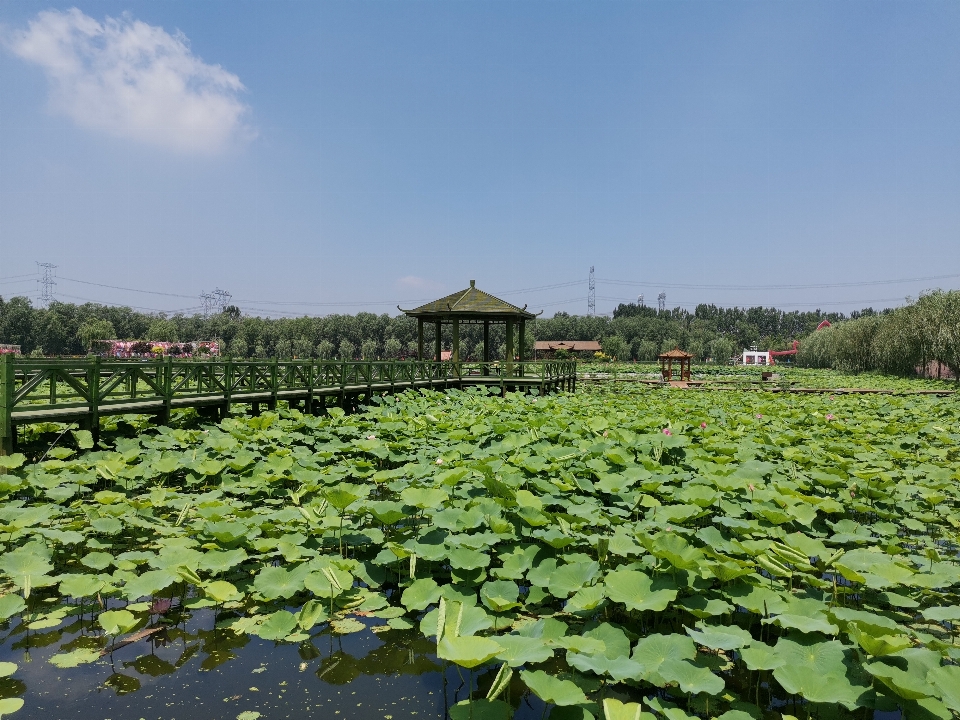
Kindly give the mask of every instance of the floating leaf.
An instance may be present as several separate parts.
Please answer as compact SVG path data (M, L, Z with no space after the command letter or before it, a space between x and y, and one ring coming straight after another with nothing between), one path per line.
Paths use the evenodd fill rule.
M568 680L559 679L539 670L537 671L521 671L521 677L528 688L544 702L551 703L562 706L577 705L588 702L582 690L574 683Z

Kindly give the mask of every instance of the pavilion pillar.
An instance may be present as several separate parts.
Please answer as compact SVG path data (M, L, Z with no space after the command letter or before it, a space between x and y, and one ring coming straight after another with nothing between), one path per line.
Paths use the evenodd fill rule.
M459 320L458 318L453 318L452 323L452 352L451 359L453 363L460 363L460 343Z
M434 360L438 363L441 359L441 326L442 326L440 321L435 321L435 347Z
M417 358L420 362L424 360L424 323L422 318L418 318L418 353Z
M506 343L505 372L506 376L513 376L514 354L514 319L506 319Z
M519 322L518 339L518 353L520 365L519 373L523 376L523 366L522 364L525 360L525 320L521 319Z
M490 362L490 350L489 346L490 342L489 333L489 328L490 324L488 320L483 320L483 354L482 359L484 364L483 369L483 375L489 375L489 368L487 364Z

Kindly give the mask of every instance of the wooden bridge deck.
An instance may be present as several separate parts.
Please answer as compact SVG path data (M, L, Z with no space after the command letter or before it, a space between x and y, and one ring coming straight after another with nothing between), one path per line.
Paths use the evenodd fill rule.
M576 362L566 361L515 362L431 362L409 361L381 362L182 360L163 359L155 361L83 359L34 359L0 355L0 456L14 451L18 425L48 422L77 422L96 433L101 415L152 414L165 423L174 408L196 407L220 414L229 413L233 404L250 404L256 413L262 405L274 410L281 401L310 413L324 412L328 406L355 407L375 394L400 392L411 389L439 389L486 386L500 390L535 390L541 393L576 389Z

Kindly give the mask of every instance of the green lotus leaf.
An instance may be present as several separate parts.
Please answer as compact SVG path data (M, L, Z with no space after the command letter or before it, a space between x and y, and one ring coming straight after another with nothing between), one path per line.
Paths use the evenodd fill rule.
M449 553L448 558L451 567L460 570L470 570L486 568L490 563L490 558L489 554L480 552L463 547L459 547Z
M548 641L556 640L562 637L567 633L568 627L565 623L552 617L547 617L525 624L518 628L518 634L526 637L541 638Z
M753 670L772 670L785 665L788 661L787 657L778 653L774 648L759 642L755 642L749 646L742 649L740 654L748 669Z
M298 624L298 620L297 616L286 610L279 610L268 616L256 629L255 633L264 640L272 640L277 641L282 640L291 635Z
M12 714L16 712L22 708L24 704L24 700L21 698L5 698L0 700L0 717Z
M630 610L640 611L645 610L663 611L677 597L677 591L668 589L660 590L653 590L653 580L645 573L635 570L617 570L607 574L605 578L606 593L608 598L615 602L623 603Z
M529 689L538 697L545 702L561 706L579 705L588 702L583 690L574 683L568 680L559 679L539 670L537 671L521 671L521 677Z
M49 659L50 663L60 668L65 669L74 668L80 665L94 662L100 658L101 654L99 650L86 648L81 648L65 653L60 653L52 655Z
M602 706L605 720L640 720L641 716L641 707L640 703L623 702L614 698L604 698Z
M401 599L402 604L409 610L423 610L430 605L437 602L440 597L440 589L437 583L431 578L418 579L403 591Z
M592 672L598 675L607 675L617 682L628 680L640 681L648 670L636 661L624 656L612 658L602 654L586 655L568 651L566 658L568 664L583 672Z
M685 628L688 635L699 645L713 649L722 650L734 650L742 648L753 643L753 638L749 632L735 625L722 626L724 627L708 626L699 626L697 630Z
M109 535L114 535L120 532L123 528L123 524L119 519L112 517L102 517L91 521L90 525L95 531Z
M497 657L512 667L517 667L527 664L537 664L548 660L553 656L554 650L541 638L526 637L519 635L504 635L496 637L496 642L501 646L501 650L497 652Z
M16 453L6 456L0 456L0 468L8 470L13 470L19 468L25 463L26 459L25 455L21 453Z
M96 570L103 570L113 564L114 560L114 555L104 552L95 551L86 554L81 560L82 564Z
M882 634L878 635L867 629L861 628L858 623L848 623L847 631L851 639L855 641L868 655L879 656L888 655L903 650L912 646L913 642L910 637L900 634L894 635Z
M341 483L335 487L328 488L323 491L324 496L329 504L337 510L341 512L358 500L366 495L364 489L358 486L347 483Z
M800 695L812 702L838 702L851 710L858 706L859 699L870 687L849 679L844 647L839 641L805 641L801 643L781 636L775 647L775 652L787 661L773 671L775 678L787 692Z
M17 668L17 664L13 662L0 662L0 678L9 676L16 672Z
M316 625L329 619L324 603L314 600L310 600L304 604L300 611L296 616L298 625L302 631L308 632Z
M548 558L534 565L527 573L527 579L532 585L546 588L549 584L550 580L557 569L557 561L553 558Z
M199 563L198 570L219 574L227 571L247 560L247 554L243 547L226 551L210 551L205 553Z
M317 596L324 598L337 597L353 587L353 577L346 571L332 567L328 567L308 574L304 577L305 588Z
M724 680L707 669L696 665L691 661L683 659L668 658L658 667L657 672L666 682L677 685L681 691L688 693L698 693L705 692L712 695L719 695L724 689L725 685Z
M714 617L728 614L733 612L734 608L731 604L721 599L715 598L708 598L702 595L684 598L676 603L675 605L683 608L698 618Z
M473 700L462 700L448 709L451 720L507 720L513 717L514 711L512 706L501 700L490 700L481 698Z
M205 594L216 602L220 604L241 599L243 596L232 583L226 581L218 580L203 585L203 590Z
M926 680L929 673L924 674L913 668L905 670L893 665L880 662L864 663L864 669L871 675L877 679L900 697L908 699L921 699L937 695L937 689Z
M214 538L224 544L230 544L238 541L248 536L250 529L246 524L236 521L220 521L216 522L208 522L204 527L204 533Z
M258 573L254 581L254 588L267 600L282 598L287 599L304 589L304 576L300 573L293 573L281 567L270 566L263 569Z
M0 596L0 621L5 620L22 611L26 606L24 599L19 595L13 593L9 593L4 595Z
M78 447L85 450L93 448L94 445L92 432L88 430L72 430L71 432Z
M366 625L354 618L346 618L331 621L330 625L334 632L338 634L351 634L366 630Z
M696 650L693 640L686 635L674 634L669 635L657 634L651 634L639 640L633 651L632 658L646 669L647 674L656 672L665 661L671 658L679 660L686 659L693 660L696 656Z
M826 612L811 616L788 613L783 613L765 620L762 622L775 624L785 629L795 629L805 633L819 632L828 635L835 635L838 631L838 627L829 622Z
M171 585L179 579L177 574L166 569L148 571L127 581L123 588L123 595L130 600L136 600L142 597L154 595Z
M955 605L946 607L932 607L921 611L921 615L928 620L938 622L946 622L944 621L955 622L960 621L960 606Z
M450 496L443 490L435 488L406 488L400 494L401 498L405 503L422 509L431 508L439 508Z
M484 583L480 591L480 598L484 605L494 612L503 612L518 606L519 588L516 583L506 580L495 580Z
M572 613L589 612L593 611L603 602L606 597L606 589L603 583L596 585L584 588L575 593L567 602L564 608L565 612Z
M937 667L929 671L926 677L926 681L935 688L937 694L947 707L954 711L960 712L960 666L954 665Z
M592 583L597 576L599 569L598 563L590 561L588 562L577 562L565 564L559 567L551 576L547 587L552 595L559 598L565 598L579 590L583 587Z
M109 610L101 613L98 617L98 622L107 635L114 636L127 633L131 631L140 623L140 619L127 610Z
M489 638L475 636L459 637L445 636L438 642L437 655L442 658L467 668L473 668L483 664L495 657L501 650L501 646L495 641Z
M378 521L386 525L393 525L408 516L403 510L404 504L392 501L374 501L366 503L366 508Z
M29 597L29 588L39 586L42 581L40 579L53 570L53 566L46 557L40 555L28 549L21 547L0 556L0 570L8 576L16 586L23 589L25 596Z

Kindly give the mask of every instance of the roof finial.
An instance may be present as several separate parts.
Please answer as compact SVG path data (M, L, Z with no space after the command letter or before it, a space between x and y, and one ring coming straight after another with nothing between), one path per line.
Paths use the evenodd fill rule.
M475 288L475 280L470 280L470 286L471 288Z

